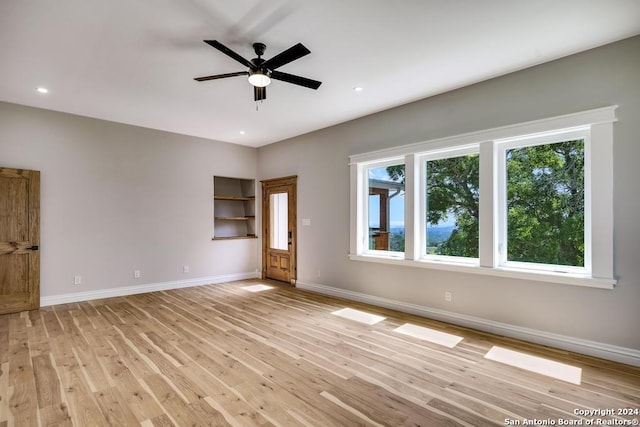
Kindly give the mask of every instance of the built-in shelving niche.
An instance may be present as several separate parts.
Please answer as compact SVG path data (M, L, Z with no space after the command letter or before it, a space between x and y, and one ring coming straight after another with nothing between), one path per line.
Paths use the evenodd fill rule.
M214 235L213 240L222 240L256 238L255 209L255 180L214 176Z

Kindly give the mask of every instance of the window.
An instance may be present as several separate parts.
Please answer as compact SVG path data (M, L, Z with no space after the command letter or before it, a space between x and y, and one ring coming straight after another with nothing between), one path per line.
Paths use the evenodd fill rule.
M288 238L288 195L287 191L282 193L271 193L269 202L270 210L270 230L271 234L270 239L270 249L288 250L289 239Z
M404 209L405 203L404 199L405 191L404 187L405 171L405 165L394 161L381 164L377 164L367 168L367 200L368 204L367 211L367 220L368 238L367 251L378 251L403 253L405 249L405 220Z
M462 154L458 149L455 154L449 153L424 156L423 180L425 187L425 214L420 216L426 218L426 230L423 241L424 252L420 255L427 256L478 258L479 238L479 156L475 146L470 154Z
M613 272L613 124L616 120L614 106L379 151L351 156L351 259L450 270L611 289L615 283Z
M585 150L588 132L582 131L549 136L540 138L520 139L502 144L500 155L500 166L505 182L500 182L502 199L501 207L501 265L527 268L550 269L557 271L588 272L589 264L585 259L585 249L588 245L585 231L585 199Z

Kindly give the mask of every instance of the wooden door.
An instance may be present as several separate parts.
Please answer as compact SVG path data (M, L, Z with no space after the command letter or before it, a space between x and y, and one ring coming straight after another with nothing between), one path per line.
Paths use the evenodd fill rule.
M0 314L36 309L40 306L40 301L39 216L40 173L36 171L4 168L0 168Z
M262 181L262 198L263 260L262 277L286 282L295 285L296 277L296 260L297 234L296 230L297 176Z

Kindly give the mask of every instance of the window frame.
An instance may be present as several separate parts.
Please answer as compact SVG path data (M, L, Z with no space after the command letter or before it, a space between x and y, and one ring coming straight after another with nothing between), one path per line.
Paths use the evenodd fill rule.
M611 289L615 286L613 250L613 124L617 121L615 105L596 109L406 145L349 156L351 197L350 208L350 247L349 258L353 260L452 271L553 283ZM502 220L498 212L501 206L500 195L500 156L509 145L518 141L542 141L546 138L565 140L573 132L582 133L585 145L585 268L574 269L555 265L551 268L533 263L502 262L499 248L506 231L500 231L506 218L506 210ZM426 256L426 169L426 159L457 157L458 153L480 154L480 202L479 259L471 261L462 257ZM405 163L405 252L367 251L368 241L363 243L363 221L368 191L368 168ZM502 196L506 198L505 180ZM506 163L502 173L506 175Z

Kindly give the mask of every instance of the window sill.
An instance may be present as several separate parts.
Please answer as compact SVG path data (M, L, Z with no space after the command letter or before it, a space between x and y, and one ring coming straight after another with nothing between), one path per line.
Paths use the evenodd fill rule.
M475 263L456 263L446 262L442 260L409 260L396 257L372 255L365 255L349 254L349 260L379 263L411 267L428 268L439 270L462 272L472 274L488 275L498 277L505 277L524 280L531 280L541 282L588 287L603 289L613 289L617 281L615 279L599 278L575 274L507 268L494 268L482 267Z

